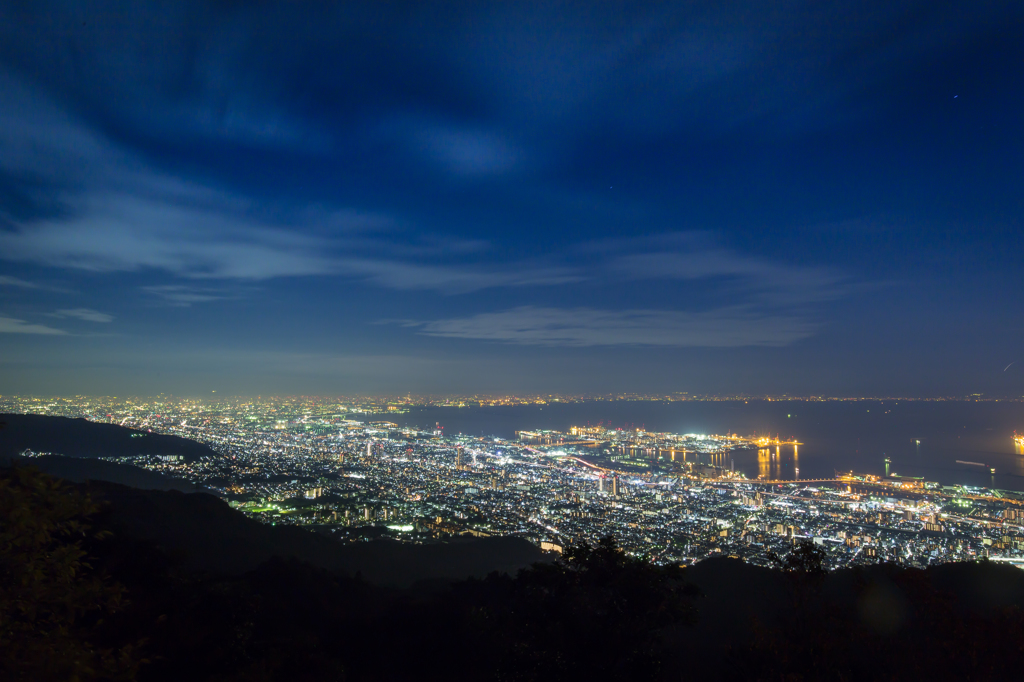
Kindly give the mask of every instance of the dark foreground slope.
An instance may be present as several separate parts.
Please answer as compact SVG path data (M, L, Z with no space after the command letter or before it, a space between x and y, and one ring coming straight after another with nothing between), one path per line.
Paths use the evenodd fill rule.
M296 528L255 525L211 496L139 491L106 484L60 488L51 478L21 470L0 470L0 621L8 628L0 639L0 679L70 679L51 672L83 662L142 681L189 680L623 680L1016 680L1024 663L1024 571L990 563L949 565L921 571L886 566L822 575L761 569L730 559L710 560L688 569L656 567L624 556L611 542L592 548L578 548L562 561L537 565L518 574L459 581L440 591L396 590L344 573L354 559L331 541ZM89 566L67 571L57 560L71 550L87 551ZM52 635L52 621L25 623L24 604L32 604L32 616L53 612L63 635ZM383 553L380 565L420 561L424 554ZM98 512L75 500L86 489L106 506ZM61 530L60 518L93 526ZM81 612L45 606L81 602ZM458 545L430 549L458 553ZM106 679L84 672L80 679Z
M737 559L720 558L705 561L685 571L688 579L699 588L698 615L693 627L672 627L660 632L666 670L687 670L697 676L709 675L748 680L906 680L910 679L975 680L1017 679L1024 658L1024 571L1008 565L989 562L946 564L922 570L880 565L818 575L786 572L751 566Z
M41 415L0 413L0 421L7 424L0 432L0 463L26 449L73 457L115 457L145 455L179 455L189 462L204 457L219 457L218 453L203 444L176 436L150 433L110 424L92 422L85 419Z
M7 463L34 467L47 474L74 483L83 483L91 481L104 481L144 490L177 491L185 493L197 492L199 488L190 482L172 477L140 467L95 459L70 457L55 455L47 455L35 457L11 457Z
M348 544L293 526L271 526L252 520L213 495L143 490L95 481L83 487L93 499L103 504L102 525L116 535L150 542L176 560L185 570L235 574L253 570L273 557L294 558L321 569L353 575L360 573L367 581L382 585L408 586L421 581L452 580L485 575L493 571L513 572L545 559L545 555L529 542L516 538L483 538L442 545L410 545L387 540Z

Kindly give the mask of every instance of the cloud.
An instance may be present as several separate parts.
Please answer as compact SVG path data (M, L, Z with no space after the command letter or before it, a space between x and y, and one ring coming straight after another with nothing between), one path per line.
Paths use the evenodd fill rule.
M612 260L610 268L621 276L630 279L656 279L695 280L719 278L736 282L734 288L742 289L753 295L780 303L792 304L836 299L846 291L841 285L845 279L831 268L788 266L746 256L723 249L710 249L671 253L645 253L620 256Z
M499 174L513 169L523 154L499 134L479 130L450 128L433 128L419 133L419 141L424 151L452 173L469 176Z
M0 169L15 177L26 177L34 181L42 181L52 192L55 186L78 185L92 174L103 170L118 161L117 155L102 138L34 89L29 87L0 68L0 90L3 94L5 105L0 111Z
M581 281L584 277L579 271L564 267L539 267L520 264L503 264L489 270L476 267L458 267L425 265L368 259L342 261L346 272L362 276L367 281L389 288L403 290L433 290L450 294L466 293L490 288L505 287L549 286Z
M149 269L164 271L184 278L254 281L285 277L331 275L356 278L387 288L403 290L432 290L444 293L462 293L489 288L549 285L578 281L582 276L567 267L541 267L518 263L499 264L489 269L445 263L409 262L354 253L346 238L332 238L251 222L227 212L157 199L120 195L92 197L81 214L71 219L43 220L22 226L17 232L0 232L0 250L7 259L33 262L61 268L72 268L95 272L129 272ZM362 250L385 250L388 243L358 239ZM187 292L156 288L149 293L172 294L182 303ZM437 256L438 248L417 247L412 250ZM478 250L480 242L456 241L457 248L466 243ZM204 292L188 294L192 302L200 302ZM456 256L468 249L455 248Z
M43 325L31 324L19 319L11 318L0 316L0 333L23 334L52 335L67 335L68 332Z
M0 232L0 258L101 273L161 271L185 280L250 282L299 277L344 277L399 291L433 291L450 295L499 288L549 287L589 281L606 283L625 280L705 280L719 278L735 303L757 303L777 310L762 313L768 320L802 320L789 308L841 296L841 276L823 268L789 267L732 251L718 244L713 234L692 231L594 244L549 256L546 262L518 262L509 260L470 264L457 262L467 256L475 258L491 245L485 240L425 235L405 221L385 212L324 204L300 204L291 210L202 183L176 177L125 151L28 88L13 88L23 139L0 129L0 143L18 152L1 160L8 172L35 174L52 181L65 211L10 221L15 229ZM424 147L458 173L483 174L508 170L520 157L501 136L481 129L436 125L421 133ZM179 283L142 288L147 294L181 307L239 296L214 287ZM66 168L59 163L66 146L75 161ZM573 265L580 256L597 256L597 262Z
M108 22L94 22L88 11L76 17L77 12L61 1L42 0L37 6L0 11L0 39L5 45L5 62L39 65L29 72L79 100L89 102L95 110L117 117L121 125L135 126L166 139L228 143L266 149L319 154L330 148L331 136L298 110L295 101L280 96L264 74L254 73L252 38L246 33L257 17L267 24L275 20L266 13L252 12L233 13L238 21L194 2L172 2L157 11L124 12L123 2L93 2L90 10L119 18ZM64 36L70 43L52 42L49 50L40 55L39 35ZM34 26L35 39L7 27L28 22ZM116 102L117 113L111 111L111 102ZM67 59L73 50L73 68ZM134 97L124 98L126 92L136 93Z
M187 277L212 277L261 278L325 272L329 269L321 255L324 240L293 233L276 226L266 226L243 215L250 202L224 192L165 174L123 149L62 110L44 95L0 73L0 92L4 92L5 106L0 117L0 169L12 177L29 179L53 202L59 203L63 210L7 220L13 229L0 231L0 253L4 259L99 272L132 271L153 267Z
M250 224L221 210L213 210L164 197L158 198L117 194L106 194L86 198L73 218L41 220L21 225L18 231L0 233L0 248L7 259L36 262L56 267L73 268L97 272L135 271L146 268L159 269L185 277L257 279L284 276L321 274L333 271L330 260L322 255L324 240L271 227Z
M214 289L200 288L182 285L155 285L141 287L145 293L155 296L176 307L189 307L193 304L211 302L235 297Z
M414 263L354 253L346 238L331 238L253 222L223 211L143 197L110 195L91 198L81 214L70 219L36 221L15 232L0 233L0 248L5 258L96 272L129 272L149 269L164 271L184 278L253 281L284 277L331 275L361 279L383 287L402 290L431 290L447 293L462 293L489 288L562 284L580 279L580 275L566 267L538 267L518 263L500 264L490 269L444 263ZM365 250L385 250L388 243L358 239L358 246ZM155 294L175 294L181 303L183 293L157 288L149 291ZM418 248L413 251L436 253L437 249ZM478 249L478 242L465 242Z
M696 313L660 310L602 310L590 308L574 308L566 309L523 306L500 312L479 314L471 317L420 322L406 322L404 326L417 326L421 334L440 337L487 340L523 345L586 347L591 346L663 346L686 347L786 346L816 332L815 323L795 316L762 314L745 307L732 307Z
M0 258L99 273L161 271L186 279L255 281L286 277L337 276L360 279L382 287L403 290L432 290L447 294L471 292L489 288L551 285L580 280L580 275L565 267L543 267L520 263L499 263L487 268L449 262L488 249L489 241L472 238L452 238L411 230L387 213L321 204L300 204L290 210L165 173L122 149L33 90L3 78L0 89L12 94L12 111L3 116L13 124L0 129L0 169L16 176L31 176L49 183L48 195L60 199L61 212L8 219L13 229L0 231ZM464 173L498 170L492 154L504 155L497 137L448 131L432 138ZM221 298L210 291L153 289L148 292L179 306Z
M833 300L848 294L852 285L844 273L832 267L795 265L743 254L720 245L716 234L705 231L692 231L659 234L637 239L604 241L589 245L587 250L608 256L607 270L625 279L640 280L652 279L690 281L705 280L721 280L720 288L734 295L767 304L789 306Z
M21 288L36 289L40 287L33 283L13 277L7 276L0 276L0 285L7 286L12 286Z
M90 322L105 323L113 322L114 316L87 308L77 308L75 309L64 309L55 311L51 316L59 318L72 318Z

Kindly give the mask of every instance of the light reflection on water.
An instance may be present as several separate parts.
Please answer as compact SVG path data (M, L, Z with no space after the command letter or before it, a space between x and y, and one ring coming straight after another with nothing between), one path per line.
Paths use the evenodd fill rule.
M703 461L688 454L691 461L734 468L752 479L762 476L774 480L827 478L846 471L882 475L885 471L884 458L891 458L891 472L906 476L918 476L945 484L957 483L1024 490L1024 448L1013 443L1013 431L1024 432L1024 402L908 402L904 401L782 402L649 402L603 401L595 402L519 406L456 408L414 408L408 414L380 416L403 425L431 426L440 421L448 434L493 435L514 439L516 429L552 429L567 432L571 426L603 423L607 428L640 428L677 433L707 433L772 434L801 441L798 451L784 445L778 452L772 446L765 455L756 448L737 449ZM958 464L957 460L979 462L983 467ZM997 472L994 478L987 471L993 466Z

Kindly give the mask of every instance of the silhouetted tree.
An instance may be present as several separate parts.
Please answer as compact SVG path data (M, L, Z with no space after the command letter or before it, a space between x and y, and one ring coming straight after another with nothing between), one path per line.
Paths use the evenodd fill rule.
M799 573L806 576L819 576L825 573L824 562L827 556L824 549L808 539L801 539L794 547L785 558L781 558L773 552L769 553L769 558L776 567L786 571Z
M482 677L494 679L534 680L583 679L649 679L658 672L660 656L656 633L667 625L690 620L694 591L688 587L678 566L660 567L622 552L613 538L607 536L594 546L584 543L570 545L558 562L536 565L512 578L495 574L482 581L468 581L457 586L448 602L458 605L462 621L458 626L471 640L466 649L489 652L486 660L480 661Z
M123 589L94 570L81 543L90 535L89 517L98 509L89 498L59 480L25 466L0 470L0 676L5 680L44 680L133 679L138 661L130 645L115 650L99 648L95 635L102 618L121 608Z
M798 571L809 574L820 574L824 572L824 562L826 558L826 553L824 549L810 540L802 539L787 556L782 567L788 571Z

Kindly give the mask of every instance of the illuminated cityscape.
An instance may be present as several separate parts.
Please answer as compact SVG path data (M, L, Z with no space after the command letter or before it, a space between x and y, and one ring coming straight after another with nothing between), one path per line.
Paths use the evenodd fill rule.
M272 682L488 682L738 680L1003 680L1024 668L1024 321L1019 254L1024 253L1023 2L697 2L159 2L37 0L0 3L0 681Z
M249 516L267 523L301 525L348 542L383 537L419 544L458 535L524 537L546 550L560 551L567 543L613 535L628 552L661 563L691 563L716 555L739 557L766 566L804 537L825 548L829 568L887 561L916 566L986 557L1024 566L1024 494L962 485L946 485L895 475L840 474L830 479L804 480L799 477L799 443L774 436L679 434L580 426L567 431L521 430L514 439L447 434L439 423L411 429L388 421L359 419L361 414L398 409L404 404L371 399L335 400L304 398L203 401L183 399L3 399L2 411L84 417L148 432L180 435L206 444L223 457L191 461L173 456L109 458L189 480L220 495ZM750 479L735 471L731 455L739 449L757 450L758 476ZM795 480L780 480L782 457L795 461Z

